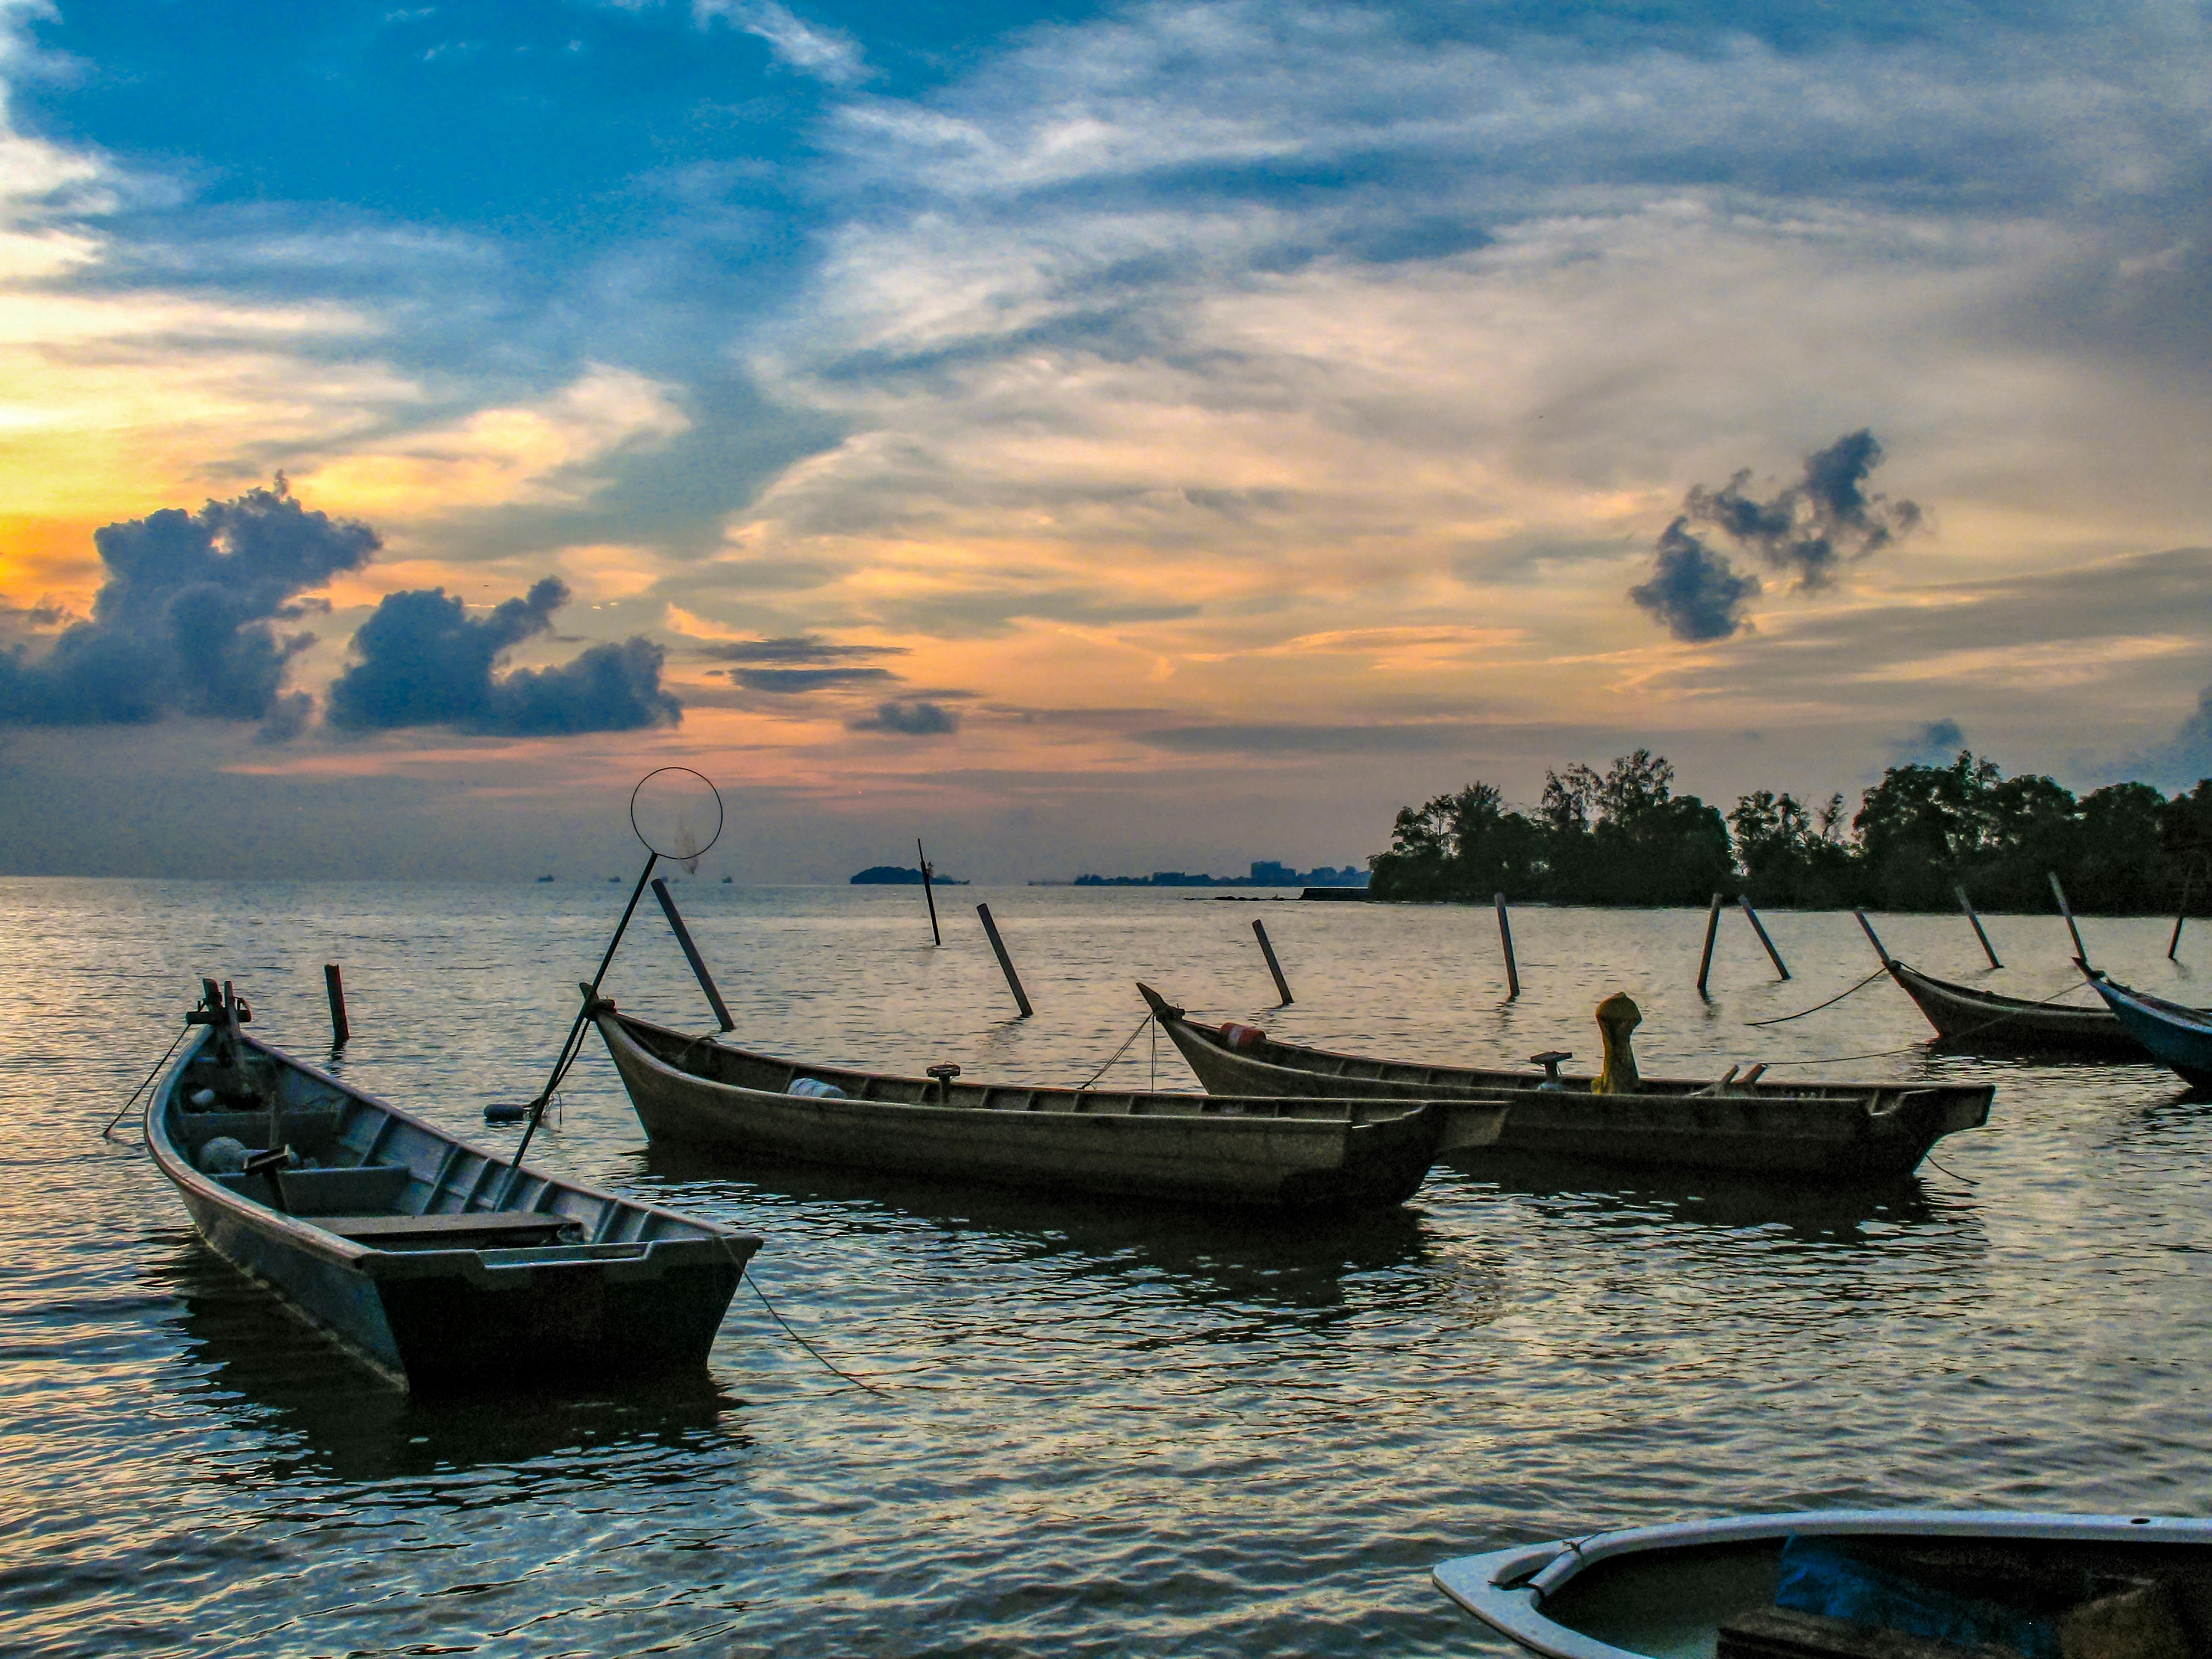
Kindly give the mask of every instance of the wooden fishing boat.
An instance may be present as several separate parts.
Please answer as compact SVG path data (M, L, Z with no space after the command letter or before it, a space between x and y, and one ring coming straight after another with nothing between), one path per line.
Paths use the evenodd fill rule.
M702 1364L758 1237L521 1168L244 1035L246 1005L211 985L195 1032L160 1084L146 1111L146 1143L208 1245L392 1379L415 1388L513 1376L554 1384L578 1376L632 1376Z
M1250 1026L1203 1024L1142 984L1139 986L1157 1018L1209 1092L1241 1096L1317 1095L1364 1098L1477 1097L1510 1101L1513 1108L1490 1151L1583 1162L1740 1171L1774 1178L1887 1178L1910 1173L1942 1135L1985 1124L1995 1088L1983 1084L1778 1084L1642 1078L1633 1092L1595 1094L1589 1079L1557 1073L1558 1054L1541 1057L1555 1068L1547 1073L1393 1062L1282 1042Z
M1344 1207L1402 1203L1444 1152L1493 1140L1507 1113L1500 1103L1281 1097L1243 1100L1198 1095L960 1084L946 1075L903 1077L775 1059L621 1013L604 999L590 1006L648 1136L763 1163L799 1163L1015 1186L1216 1204Z
M2212 1645L2212 1520L1911 1510L1882 1511L1833 1510L1686 1522L1508 1548L1444 1562L1431 1575L1445 1595L1491 1627L1551 1659L1645 1659L1645 1656L1705 1654L1725 1659L1956 1659L1962 1654L2195 1659Z
M2147 1058L2144 1049L2107 1007L2060 1005L2002 995L1937 979L1886 954L1882 964L1947 1044L1991 1053L2051 1053L2138 1060Z
M2177 1004L2116 983L2100 971L2076 962L2123 1028L2152 1056L2198 1089L2212 1088L2212 1012Z

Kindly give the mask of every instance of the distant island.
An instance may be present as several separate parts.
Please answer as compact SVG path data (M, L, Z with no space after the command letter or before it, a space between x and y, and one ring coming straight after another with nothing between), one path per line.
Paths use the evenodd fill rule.
M849 878L849 884L921 884L924 880L920 868L884 866L877 866L864 870ZM932 871L931 880L933 884L951 886L970 884L966 879L951 878Z
M1139 877L1124 876L1105 877L1087 872L1074 878L1073 886L1229 888L1365 887L1370 873L1352 865L1340 869L1324 866L1304 872L1274 860L1253 861L1248 876L1223 876L1170 871Z

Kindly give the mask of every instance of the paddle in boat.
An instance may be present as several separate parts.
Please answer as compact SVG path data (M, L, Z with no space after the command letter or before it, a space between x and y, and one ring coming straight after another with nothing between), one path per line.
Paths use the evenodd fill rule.
M1504 1103L1281 1097L1242 1100L1197 1095L957 1083L958 1066L933 1066L926 1077L906 1077L778 1059L623 1014L586 986L586 1003L649 1137L750 1161L806 1164L1011 1186L1212 1204L1342 1208L1395 1205L1413 1195L1440 1155L1495 1139L1507 1115Z
M178 1190L206 1243L392 1379L412 1387L471 1382L505 1375L554 1383L580 1376L629 1376L702 1365L758 1237L518 1166L246 1036L249 1008L227 988L206 981L206 999L188 1018L198 1027L161 1081L146 1111L146 1142L155 1164Z
M1986 1084L1775 1084L1730 1073L1718 1080L1650 1079L1636 1071L1627 1033L1641 1018L1627 997L1610 998L1599 1012L1608 1067L1596 1078L1563 1073L1569 1054L1555 1050L1532 1057L1545 1072L1425 1065L1375 1059L1282 1042L1249 1024L1205 1024L1140 982L1153 1013L1209 1092L1248 1097L1321 1095L1357 1098L1479 1098L1512 1105L1492 1152L1636 1166L1689 1168L1778 1179L1882 1179L1909 1174L1941 1136L1986 1123L1995 1089Z
M2179 1005L2119 984L2077 957L2076 963L2121 1025L2154 1058L2184 1078L2194 1089L2212 1089L2212 1011Z
M1559 1659L1648 1659L1648 1656L1709 1655L1719 1659L2195 1659L2212 1648L2212 1520L1936 1510L1831 1510L1680 1522L1504 1549L1444 1562L1432 1572L1436 1585L1467 1612L1534 1652Z

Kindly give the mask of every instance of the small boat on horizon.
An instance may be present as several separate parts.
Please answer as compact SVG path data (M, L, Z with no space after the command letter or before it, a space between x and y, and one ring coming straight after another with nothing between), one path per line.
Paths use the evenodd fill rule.
M1210 1093L1255 1097L1295 1094L1357 1098L1486 1098L1513 1106L1491 1152L1583 1162L1735 1171L1771 1178L1887 1179L1910 1174L1941 1136L1986 1123L1995 1087L1987 1084L1788 1084L1721 1079L1638 1079L1628 1092L1594 1092L1592 1078L1560 1073L1561 1053L1537 1056L1545 1073L1386 1060L1284 1042L1250 1025L1198 1023L1147 985L1139 984L1154 1015Z
M167 1071L146 1109L146 1144L155 1164L178 1190L203 1241L239 1270L262 1283L386 1378L409 1387L476 1382L502 1376L557 1383L579 1376L635 1376L702 1365L759 1237L517 1165L243 1034L246 1005L212 981L191 1021L200 1027Z
M1650 1659L1650 1656L1717 1655L1718 1659L1942 1659L1970 1652L2036 1659L2189 1659L2203 1652L2203 1620L2212 1606L2212 1521L2175 1517L1901 1510L1814 1511L1674 1522L1510 1547L1446 1561L1433 1570L1433 1583L1466 1612L1528 1649L1553 1659Z
M1413 1194L1444 1152L1496 1139L1507 1112L1501 1102L1298 1098L1228 1099L1206 1095L957 1083L958 1066L942 1066L919 1078L805 1064L767 1055L623 1014L599 997L587 1005L649 1137L732 1157L1012 1186L1208 1204L1334 1208L1397 1205Z

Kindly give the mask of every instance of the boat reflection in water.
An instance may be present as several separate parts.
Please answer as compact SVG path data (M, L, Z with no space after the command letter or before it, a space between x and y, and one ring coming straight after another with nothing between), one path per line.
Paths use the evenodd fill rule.
M162 1370L166 1393L209 1410L254 1449L239 1459L211 1458L212 1476L220 1482L251 1486L312 1478L349 1484L448 1475L483 1468L568 1462L590 1466L594 1482L609 1482L627 1459L645 1471L659 1466L657 1452L693 1455L744 1449L750 1438L732 1426L741 1403L721 1392L705 1371L687 1371L580 1391L570 1379L556 1390L515 1387L495 1393L421 1395L394 1389L178 1229L173 1247L148 1265L152 1289L174 1299L181 1349Z

